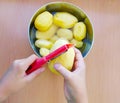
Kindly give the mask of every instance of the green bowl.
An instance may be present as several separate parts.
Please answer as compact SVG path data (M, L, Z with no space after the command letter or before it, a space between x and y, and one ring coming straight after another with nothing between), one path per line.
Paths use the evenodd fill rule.
M34 25L34 22L37 16L41 13L45 11L48 11L52 13L59 12L68 12L75 16L76 18L77 16L78 21L83 21L86 25L87 29L87 33L86 38L83 40L84 44L83 42L83 47L79 49L81 52L84 58L85 57L86 57L90 51L93 45L94 37L93 33L93 29L92 24L90 20L84 11L80 8L70 3L64 2L53 2L49 3L39 8L34 14L31 19L29 24L28 31L29 41L32 48L36 55L41 56L39 53L39 47L38 49L35 45L36 38L35 35L36 29Z

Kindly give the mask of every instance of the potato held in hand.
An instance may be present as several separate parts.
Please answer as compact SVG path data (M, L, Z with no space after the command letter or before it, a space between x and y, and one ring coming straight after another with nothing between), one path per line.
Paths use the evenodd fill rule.
M75 25L74 24L78 22L78 19L76 17L69 13L65 12L58 12L54 15L53 20L54 24L55 24L60 27L65 28L71 28Z
M74 62L74 59L75 53L73 48L69 48L71 49L67 49L69 50L63 54L52 60L48 63L48 66L51 71L56 74L60 74L54 69L54 64L57 63L61 63L66 69L71 70ZM56 41L51 50L51 52L55 50L61 46L68 43L67 41L63 39L60 39Z
M42 13L37 16L34 23L35 27L40 31L45 31L49 29L53 22L53 15L47 11L46 11Z

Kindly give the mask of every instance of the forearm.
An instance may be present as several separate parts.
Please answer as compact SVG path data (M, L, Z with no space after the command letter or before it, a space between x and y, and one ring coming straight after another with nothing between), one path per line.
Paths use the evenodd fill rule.
M69 98L67 98L67 102L70 103L88 103L88 98L86 89L81 89L84 91L79 91L79 90L72 92L72 95L71 93Z
M6 98L6 96L2 93L4 92L0 90L0 103L2 103Z
M87 95L85 98L84 96L81 100L81 97L75 99L67 100L67 103L88 103L88 100Z
M9 94L6 89L6 88L2 83L2 81L0 81L0 103L1 103L6 100L6 99L9 95Z

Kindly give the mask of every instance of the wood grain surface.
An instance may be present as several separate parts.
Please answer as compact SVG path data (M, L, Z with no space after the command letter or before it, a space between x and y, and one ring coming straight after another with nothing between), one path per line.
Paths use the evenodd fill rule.
M119 3L120 5L120 0L98 0L100 1L94 0L60 0L63 1L70 2L78 6L84 10L88 15L93 23L94 29L94 44L92 49L88 56L85 59L87 70L86 74L87 78L87 85L88 91L89 103L120 103L120 65L119 61L120 57L120 8ZM54 0L0 0L0 78L8 68L11 63L16 59L24 58L34 53L29 44L28 39L27 31L28 25L30 19L33 14L38 8L46 3L53 1ZM48 70L37 77L34 81L29 84L23 89L17 93L9 97L4 103L67 103L64 96L63 85L63 79L61 76L57 76L53 74Z

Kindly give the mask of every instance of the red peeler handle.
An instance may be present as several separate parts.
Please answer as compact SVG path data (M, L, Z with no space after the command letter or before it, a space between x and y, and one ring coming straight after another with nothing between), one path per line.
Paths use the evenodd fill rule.
M47 62L46 58L42 57L44 58L40 58L36 59L34 63L30 65L28 69L26 71L27 76L28 75L34 71L38 69L42 66Z

